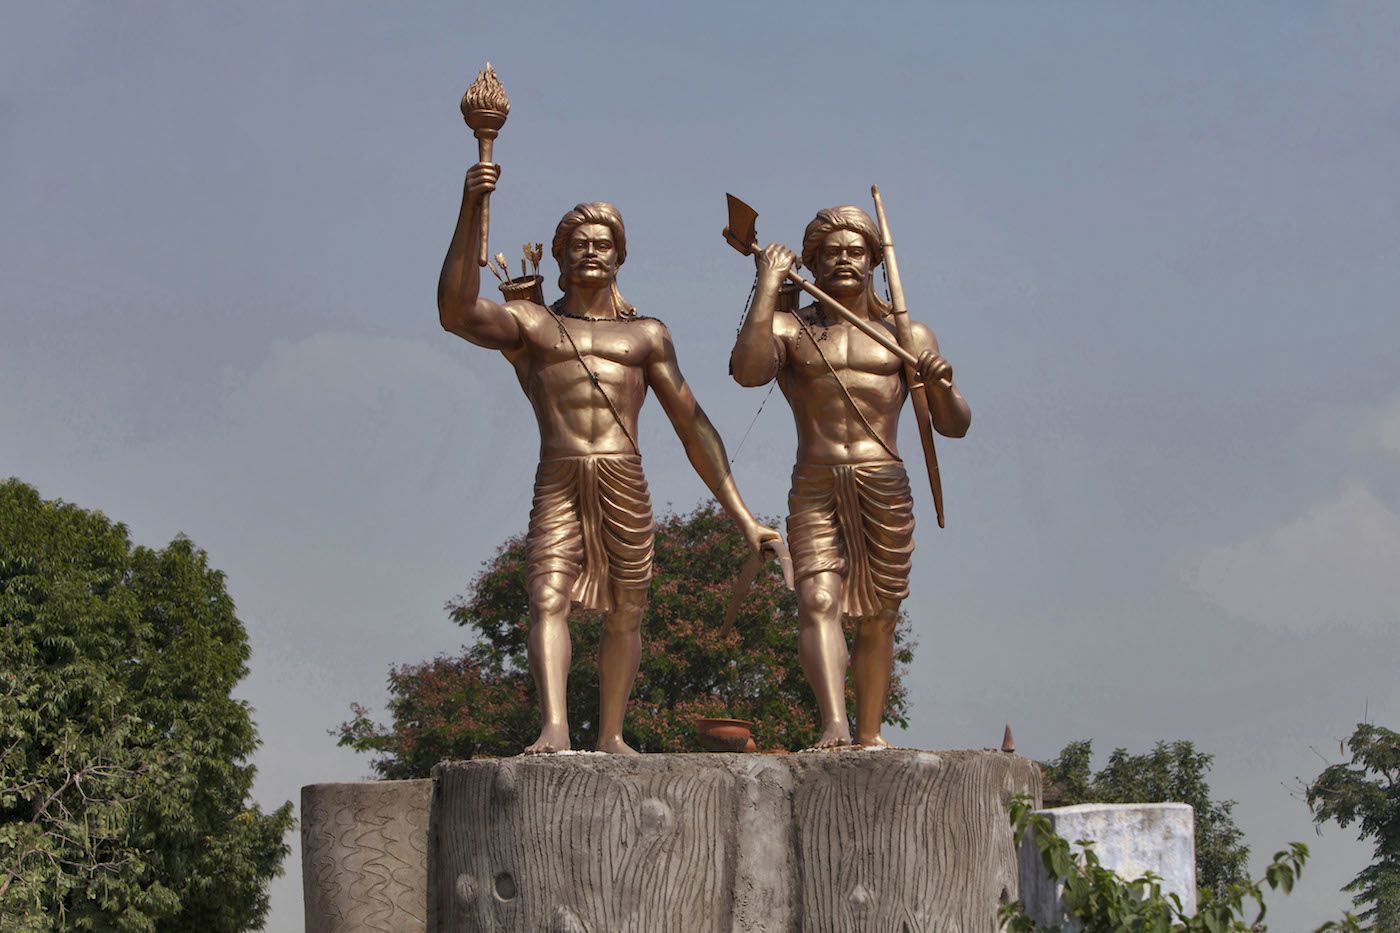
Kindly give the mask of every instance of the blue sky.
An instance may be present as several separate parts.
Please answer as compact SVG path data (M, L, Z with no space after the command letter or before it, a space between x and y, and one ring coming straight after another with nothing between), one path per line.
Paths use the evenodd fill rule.
M489 57L513 100L495 155L505 169L493 206L494 249L547 237L576 200L614 200L629 224L624 294L672 328L686 375L732 448L763 397L730 381L724 366L753 272L720 238L727 190L758 208L760 237L795 243L814 210L884 191L912 312L935 329L976 415L968 438L941 444L949 527L940 533L922 492L911 613L919 639L908 744L934 748L994 745L1009 718L1023 753L1048 758L1070 739L1092 738L1101 753L1184 736L1217 756L1212 785L1231 798L1257 857L1300 838L1318 853L1295 894L1270 909L1281 930L1334 917L1368 852L1335 827L1316 838L1295 792L1361 718L1400 723L1400 313L1400 17L1392 7L1351 4L887 4L867 10L818 3L667 5L142 5L12 4L0 14L0 471L126 522L143 544L188 533L226 573L255 649L245 685L264 739L257 793L268 805L296 797L301 784L363 777L369 766L327 737L353 701L382 702L387 667L457 649L461 638L442 610L505 536L524 529L535 450L527 405L505 363L440 331L433 306L436 277L475 145L456 110L458 96ZM770 401L734 468L754 509L781 514L794 445L785 406ZM648 403L640 437L656 501L687 509L705 494L658 407ZM271 930L300 929L299 867L275 886Z

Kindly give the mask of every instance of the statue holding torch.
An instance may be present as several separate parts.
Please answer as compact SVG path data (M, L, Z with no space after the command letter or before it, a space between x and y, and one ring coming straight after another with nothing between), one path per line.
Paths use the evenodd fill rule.
M486 202L497 183L501 167L490 162L490 139L505 119L505 101L489 64L463 102L463 112L481 140L480 161L468 169L460 214L438 281L440 325L475 345L500 352L511 366L534 411L541 441L526 543L529 611L528 661L542 713L542 732L526 753L560 752L572 748L565 699L572 649L567 622L573 604L605 613L598 658L600 689L597 750L625 754L634 752L623 739L624 712L641 657L641 628L653 560L653 516L638 445L640 409L648 391L654 392L700 478L740 528L753 554L772 548L779 535L756 520L745 505L729 471L724 445L681 373L669 330L657 319L641 316L623 297L615 280L629 248L621 213L609 202L582 202L562 216L550 247L560 269L561 300L547 307L538 293L539 274L509 281L503 254L496 260L506 301L499 303L481 295L481 268L488 264ZM527 247L526 258L538 266L543 244ZM498 117L473 123L482 107Z

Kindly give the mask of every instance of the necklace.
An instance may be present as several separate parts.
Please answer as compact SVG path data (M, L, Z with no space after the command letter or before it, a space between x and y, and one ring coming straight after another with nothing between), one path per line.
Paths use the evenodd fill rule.
M606 316L590 316L556 309L555 313L562 317L577 320L592 322L625 321L629 318Z
M829 336L829 329L836 322L829 317L826 309L819 305L812 305L810 309L810 321L802 318L802 311L808 309L802 309L794 313L802 324L803 328L814 341L826 341ZM820 336L813 336L808 325L821 327Z
M563 309L563 300L561 299L550 305L550 310L557 316L590 322L627 321L635 320L638 315L593 316L576 313Z

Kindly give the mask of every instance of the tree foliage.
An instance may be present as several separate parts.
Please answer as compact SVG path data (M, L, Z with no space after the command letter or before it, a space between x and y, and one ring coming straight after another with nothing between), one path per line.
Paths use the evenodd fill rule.
M1158 742L1148 754L1130 755L1125 748L1115 748L1103 770L1092 772L1092 742L1084 741L1069 742L1056 759L1044 765L1045 782L1057 792L1057 804L1178 802L1191 805L1195 812L1195 844L1198 887L1223 892L1231 885L1246 880L1245 873L1249 850L1232 815L1234 801L1212 801L1206 776L1214 756L1197 752L1190 741Z
M1055 832L1050 818L1036 812L1027 797L1016 797L1010 803L1010 817L1017 846L1028 831L1047 875L1061 885L1060 901L1069 924L1038 927L1019 902L1003 905L999 914L1007 933L1027 933L1039 929L1049 933L1072 929L1096 933L1258 933L1266 930L1265 888L1290 893L1309 855L1306 845L1294 842L1285 850L1276 852L1262 879L1244 878L1202 893L1196 910L1188 915L1178 894L1163 892L1160 878L1150 873L1140 878L1124 879L1099 862L1091 840L1076 840L1076 847ZM1325 923L1315 932L1340 931L1351 933L1359 930L1356 919L1347 914L1342 920Z
M125 527L96 512L41 498L32 487L11 479L0 483L0 763L0 930L239 931L260 926L268 908L266 888L288 850L281 840L293 822L290 802L267 815L248 799L254 768L246 762L258 743L247 703L230 698L230 690L247 672L247 638L220 574L191 542L180 537L161 550L132 546Z
M1373 860L1343 890L1354 893L1353 904L1364 909L1358 916L1371 930L1400 930L1400 733L1378 726L1361 722L1349 738L1350 762L1328 766L1307 789L1307 801L1318 824L1332 820L1344 827L1357 823L1360 838L1374 840Z
M722 636L720 623L735 579L748 553L735 524L710 503L689 514L665 516L657 522L655 575L643 624L644 654L625 720L625 738L636 750L647 752L697 751L692 720L699 715L753 720L759 748L793 750L811 746L819 736L813 699L796 657L796 599L773 570L762 572L745 600L734 632ZM473 636L461 655L393 668L389 676L391 724L374 723L363 706L352 706L354 718L340 727L340 744L376 754L372 767L385 778L424 777L439 760L518 754L538 733L539 717L526 660L528 611L524 540L507 540L461 598L449 604L451 618ZM602 614L574 609L569 624L575 649L567 686L574 746L592 745L598 712L597 650ZM906 725L906 694L901 677L913 656L907 618L902 618L897 632L896 665L885 723Z

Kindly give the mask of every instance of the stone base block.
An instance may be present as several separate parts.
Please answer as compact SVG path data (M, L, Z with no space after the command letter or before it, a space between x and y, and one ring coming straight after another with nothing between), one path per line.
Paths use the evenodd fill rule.
M846 751L789 755L653 755L631 758L583 753L448 763L438 766L433 780L311 785L302 790L303 868L307 928L309 932L550 931L557 933L692 931L995 931L997 906L1018 895L1016 856L1005 809L1011 795L1021 793L1040 799L1040 774L1034 762L1001 752Z
M821 930L996 931L998 903L1017 897L1017 864L1005 804L1017 792L1039 798L1040 776L1034 762L1000 752L848 751L791 755L651 755L635 758L582 754L447 763L438 767L437 833L433 858L438 910L444 930L617 931L776 931Z
M1128 881L1138 878L1150 871L1160 876L1163 893L1177 893L1188 915L1196 911L1196 888L1193 808L1183 803L1151 803L1143 804L1087 804L1042 810L1050 818L1056 834L1072 843L1082 839L1092 840L1100 863ZM1062 885L1052 881L1044 869L1032 837L1022 839L1020 880L1021 898L1027 914L1041 926L1067 923L1060 899ZM1067 925L1067 931L1078 927Z

